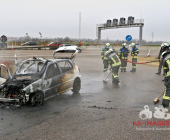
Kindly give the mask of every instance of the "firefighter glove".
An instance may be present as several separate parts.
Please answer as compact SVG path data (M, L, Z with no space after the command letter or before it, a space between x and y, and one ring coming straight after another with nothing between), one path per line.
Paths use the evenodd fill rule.
M134 54L132 54L132 59L134 56Z

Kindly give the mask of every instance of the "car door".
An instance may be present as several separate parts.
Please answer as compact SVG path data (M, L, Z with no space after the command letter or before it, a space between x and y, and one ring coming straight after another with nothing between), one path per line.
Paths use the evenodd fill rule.
M53 63L49 65L45 73L44 82L43 82L45 85L45 92L46 96L45 94L46 97L51 96L51 95L57 93L55 92L59 92L59 87L61 84L61 79L60 81L61 76L60 74L61 72L59 68L57 63Z
M63 61L59 61L58 64L60 66L62 73L61 72L61 77L62 87L59 89L62 89L64 91L69 89L72 88L74 79L74 74L73 76L74 72L73 67L71 63L67 60L61 60Z
M55 46L55 42L54 43L53 41L52 46Z
M9 71L8 67L6 65L2 64L0 64L0 85L6 82L8 78L9 79L12 79L11 73Z

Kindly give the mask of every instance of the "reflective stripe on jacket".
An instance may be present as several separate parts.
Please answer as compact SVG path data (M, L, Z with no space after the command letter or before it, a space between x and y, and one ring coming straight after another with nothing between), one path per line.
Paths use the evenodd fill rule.
M139 51L137 47L136 47L132 49L131 55L131 57L133 53L134 55L133 59L134 58L137 58L137 56L139 53Z
M170 97L168 96L166 96L166 87L165 85L164 96L163 94L163 99L170 100Z
M118 55L113 55L115 56L111 57L110 61L109 59L109 65L110 63L112 67L117 66L118 66L122 63L121 62L119 58Z
M165 77L166 77L170 76L170 59L166 60L164 68L165 73Z
M101 57L103 60L108 60L108 59L105 55L105 53L111 48L106 49L108 48L102 48Z

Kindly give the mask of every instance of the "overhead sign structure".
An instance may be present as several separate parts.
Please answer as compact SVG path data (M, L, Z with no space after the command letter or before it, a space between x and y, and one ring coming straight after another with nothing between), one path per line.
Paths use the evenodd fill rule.
M131 41L132 40L132 36L131 35L127 35L126 38L127 41Z
M144 19L134 19L134 17L130 16L129 16L126 22L126 19L121 17L118 23L118 19L116 19L110 20L110 19L105 23L96 24L96 34L98 38L98 43L102 42L101 41L101 32L102 30L111 29L127 28L135 27L139 27L139 46L142 46L142 32L144 24ZM129 37L128 40L129 42Z
M1 38L1 40L3 43L7 41L7 37L4 35L2 35Z

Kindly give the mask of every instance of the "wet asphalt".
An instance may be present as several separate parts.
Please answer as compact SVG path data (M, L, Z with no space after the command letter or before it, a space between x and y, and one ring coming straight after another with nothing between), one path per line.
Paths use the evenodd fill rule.
M68 139L73 140L77 140L81 139L85 140L94 139L92 140L115 139L170 139L169 132L168 130L156 130L156 128L169 128L169 126L147 126L143 124L139 126L133 125L133 121L140 121L144 123L145 121L139 118L139 112L143 110L145 105L149 106L150 111L154 112L154 107L158 107L161 103L161 100L156 106L152 101L164 91L163 75L156 75L157 67L145 65L137 65L137 73L131 73L132 64L128 63L127 72L119 72L120 83L117 85L112 84L111 74L104 85L103 81L109 72L103 74L103 65L100 56L100 51L84 51L76 56L75 63L79 66L82 77L82 86L79 94L74 94L70 91L60 95L57 95L50 99L45 101L44 105L39 107L33 107L27 106L15 109L0 108L0 139L19 139L27 140L34 139L60 139L64 140ZM1 60L13 59L13 55L17 53L18 60L34 55L42 56L46 58L51 58L52 52L51 50L43 51L6 51L4 56ZM146 121L166 121L163 119L150 118L152 119ZM138 130L141 128L154 128L154 130L144 130L146 131ZM146 54L148 51L141 51L141 56ZM154 57L158 52L154 51L153 54ZM62 56L66 54L59 54Z

